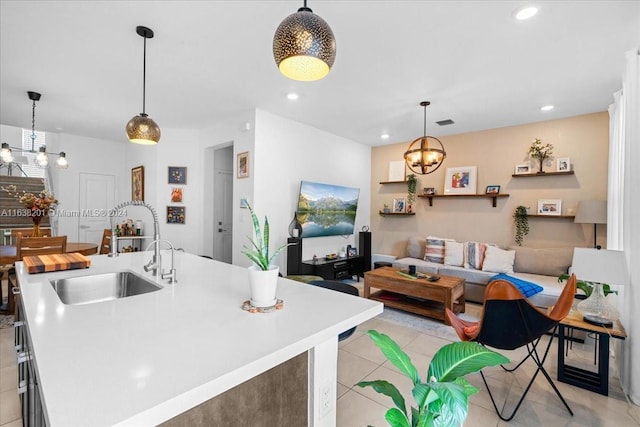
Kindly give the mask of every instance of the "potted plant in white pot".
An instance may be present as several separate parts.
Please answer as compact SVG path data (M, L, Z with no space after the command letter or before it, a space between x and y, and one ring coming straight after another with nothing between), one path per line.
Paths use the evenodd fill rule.
M245 245L242 253L248 257L255 265L248 267L249 273L249 277L251 297L250 302L252 306L260 308L274 306L276 302L276 293L279 270L279 266L272 264L273 259L289 245L285 244L277 248L270 256L269 245L269 238L270 232L268 219L265 215L264 226L261 231L260 223L250 204L245 200L247 206L251 214L254 232L255 236L255 240L248 238L251 242L251 247Z

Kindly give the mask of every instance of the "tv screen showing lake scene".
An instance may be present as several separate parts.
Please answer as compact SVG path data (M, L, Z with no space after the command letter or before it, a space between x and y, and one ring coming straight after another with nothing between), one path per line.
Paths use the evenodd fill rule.
M302 238L353 234L359 194L359 189L342 186L302 181L300 191L297 213L297 217L302 226Z

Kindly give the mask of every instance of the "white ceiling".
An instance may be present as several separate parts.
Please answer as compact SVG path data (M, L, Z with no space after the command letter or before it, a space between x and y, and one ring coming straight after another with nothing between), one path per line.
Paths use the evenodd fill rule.
M143 39L134 32L137 25L149 26L156 34L147 43L147 113L163 128L203 129L238 111L259 108L371 146L412 140L423 133L423 112L418 103L424 99L433 102L427 111L429 135L441 136L533 122L606 110L620 86L627 51L640 46L640 1L535 1L541 11L529 21L516 21L511 14L523 1L343 1L309 0L308 6L331 25L337 41L336 62L328 77L318 82L295 82L280 75L272 56L272 36L280 22L302 5L301 1L0 1L0 43L0 123L8 125L31 128L31 103L26 93L29 89L43 94L35 112L37 129L126 142L125 123L142 110L142 63ZM440 128L435 121L452 118L456 124ZM555 104L555 110L543 114L539 109L544 104ZM295 103L285 98L291 90L301 95ZM384 131L392 136L385 142L379 138Z

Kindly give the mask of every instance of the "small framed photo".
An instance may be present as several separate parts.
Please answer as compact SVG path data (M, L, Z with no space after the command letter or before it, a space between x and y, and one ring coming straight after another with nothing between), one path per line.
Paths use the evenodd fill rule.
M538 201L538 206L537 215L561 216L561 200L549 199L542 199Z
M393 204L393 213L405 213L406 209L406 201L403 197L402 199L394 199Z
M357 248L355 247L349 247L347 250L347 255L348 257L352 257L357 256Z
M249 152L248 151L237 154L237 178L245 178L249 177Z
M436 193L436 192L435 188L431 187L427 187L423 189L423 194L426 195L435 195Z
M567 172L571 170L571 167L570 158L568 157L557 158L557 172Z
M518 175L519 174L527 174L531 173L531 165L529 164L521 164L515 166L515 171L514 173Z
M485 194L490 195L495 195L499 194L500 190L500 185L490 185L486 187L486 189Z
M187 167L180 167L168 166L168 184L186 184L187 172Z
M465 166L463 167L446 168L445 188L444 192L448 195L467 194L476 194L477 184L477 166Z
M144 166L133 167L131 174L131 182L132 196L131 200L136 201L144 201Z
M171 190L171 202L174 203L182 203L183 197L183 188L179 187L173 187Z
M167 223L172 224L185 224L185 206L167 206Z

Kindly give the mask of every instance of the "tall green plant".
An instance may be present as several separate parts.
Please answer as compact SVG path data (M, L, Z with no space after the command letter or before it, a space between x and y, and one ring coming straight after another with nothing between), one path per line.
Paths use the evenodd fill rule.
M244 251L241 252L248 257L259 269L264 271L268 270L273 259L290 244L281 245L270 257L269 255L269 232L270 234L269 223L266 215L264 221L263 233L262 234L260 224L256 215L248 201L244 200L251 214L255 237L255 241L249 237L252 247L244 246Z
M516 228L515 241L518 246L522 246L523 241L525 236L529 233L529 229L527 208L521 205L516 208L513 215L514 220Z
M456 342L442 346L434 356L429 366L425 383L421 380L417 370L409 358L391 338L374 330L369 330L368 334L376 346L380 348L386 358L394 364L401 372L412 380L414 386L412 393L417 405L407 410L404 397L394 385L385 380L365 381L357 383L359 387L371 386L375 391L391 398L395 406L386 412L385 418L391 427L440 427L461 425L466 418L468 411L468 396L480 391L466 380L464 376L490 366L509 363L509 359L474 342Z

